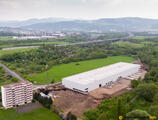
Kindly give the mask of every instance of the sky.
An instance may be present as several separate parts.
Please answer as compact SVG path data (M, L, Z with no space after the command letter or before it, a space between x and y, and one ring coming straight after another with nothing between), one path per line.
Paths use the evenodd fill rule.
M0 21L20 20L18 21L34 18L46 18L50 17L63 18L87 19L111 18L126 17L138 17L149 18L158 19L157 10L158 12L158 0L0 0Z

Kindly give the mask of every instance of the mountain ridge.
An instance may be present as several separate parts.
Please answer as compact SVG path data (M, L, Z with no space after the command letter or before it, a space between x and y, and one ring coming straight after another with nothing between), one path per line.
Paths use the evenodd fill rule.
M93 20L85 20L63 19L52 18L44 19L39 19L41 20L32 19L27 21L23 21L26 23L24 25L21 21L21 23L17 25L17 28L25 29L30 30L41 30L60 31L93 31L100 32L113 31L117 32L128 31L157 31L158 29L158 19L141 18L137 17L126 17L124 18L104 18ZM1 21L0 24L1 26Z

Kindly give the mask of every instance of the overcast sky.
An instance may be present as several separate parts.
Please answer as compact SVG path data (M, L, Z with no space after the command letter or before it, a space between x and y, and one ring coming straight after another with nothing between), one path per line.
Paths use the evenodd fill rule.
M127 17L136 17L153 18L157 18L158 20L158 13L157 15L158 9L158 0L0 0L0 21L9 20L23 20L33 18L40 18L57 17L74 18L91 19L106 18Z

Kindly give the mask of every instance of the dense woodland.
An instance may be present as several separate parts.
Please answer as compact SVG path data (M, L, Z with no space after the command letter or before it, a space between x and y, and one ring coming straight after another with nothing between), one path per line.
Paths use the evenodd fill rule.
M103 100L96 110L89 110L85 112L83 116L84 120L116 120L119 115L130 117L144 117L144 116L148 117L152 115L158 116L158 46L158 38L146 38L142 39L129 39L123 42L128 42L129 45L122 45L115 43L101 43L81 45L70 46L66 46L60 47L52 45L43 45L38 49L21 53L9 54L11 55L5 55L0 58L2 62L3 62L7 65L12 69L23 75L27 75L29 74L42 72L47 70L55 65L66 63L91 59L102 58L112 56L124 55L133 57L137 59L139 58L147 67L149 72L146 75L144 80L138 79L140 80L133 80L132 83L133 90L121 96ZM142 118L138 120L144 120L147 118Z

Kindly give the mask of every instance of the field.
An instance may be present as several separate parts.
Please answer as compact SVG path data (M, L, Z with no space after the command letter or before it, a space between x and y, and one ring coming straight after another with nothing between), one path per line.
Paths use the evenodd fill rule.
M4 110L0 110L0 120L61 120L61 118L57 115L49 110L45 108L41 107L41 108L34 110L33 111L21 114L17 113L16 110L12 109Z
M15 39L11 37L1 37L0 35L0 49L5 48L15 47L22 46L33 46L31 45L37 46L35 45L39 46L43 44L49 45L56 44L66 44L69 42L65 42L53 39L48 39L34 40L25 40Z
M134 36L133 39L144 40L142 39L150 38L154 38L158 36Z
M55 42L41 42L29 43L21 44L24 45L40 45L45 44L46 45L59 44L67 44L67 42L57 42L53 41ZM19 43L19 45L20 45L20 44Z
M127 42L129 41L125 42L116 42L112 44L116 44L122 47L127 46L129 46L135 48L141 48L145 46L143 45L152 44L153 46L154 42L143 41L139 43Z
M101 59L97 59L84 61L78 62L74 62L66 64L57 65L53 67L49 70L45 72L35 75L31 75L27 76L27 79L31 81L36 83L37 84L44 84L49 83L53 80L55 80L55 82L57 82L61 81L62 78L79 73L87 71L98 68L104 66L119 62L130 62L134 61L134 59L130 57L124 56L113 56L115 57L110 57Z
M144 46L144 44L140 44L129 42L117 42L112 44L116 44L122 47L127 46L134 47L135 48L139 48Z
M21 52L30 51L28 50L38 49L36 48L23 48L21 49L8 50L0 50L0 57L7 54L11 54Z

